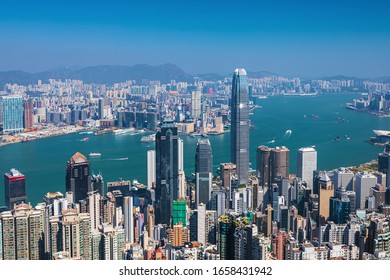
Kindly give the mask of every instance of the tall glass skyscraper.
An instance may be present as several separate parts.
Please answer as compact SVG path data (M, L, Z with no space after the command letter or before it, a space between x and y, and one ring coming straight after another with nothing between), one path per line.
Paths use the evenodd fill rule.
M177 127L172 119L165 119L162 123L156 135L156 144L155 142L156 151L156 222L163 224L170 224L170 221L172 213L172 206L173 200L177 200L178 196L178 190L179 184L178 180L179 166L179 154Z
M244 69L236 69L233 76L232 86L231 109L231 161L236 164L239 184L246 184L248 180L249 164L249 102L248 89L247 74Z
M210 201L211 197L212 185L212 153L211 146L209 140L199 140L197 144L195 158L196 195L196 204L197 206L201 203L208 205Z
M2 113L3 131L6 132L18 132L23 131L23 100L21 96L4 96L0 98L1 115Z

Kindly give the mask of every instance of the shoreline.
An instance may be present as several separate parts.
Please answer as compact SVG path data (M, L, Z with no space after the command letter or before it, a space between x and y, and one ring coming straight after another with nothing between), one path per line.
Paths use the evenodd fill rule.
M0 143L0 147L10 145L12 144L23 143L53 137L66 135L84 131L89 131L83 127L68 126L56 129L58 127L50 127L35 131L31 132L22 132L16 135L11 136L9 135L2 135L2 140ZM3 142L5 138L6 142Z

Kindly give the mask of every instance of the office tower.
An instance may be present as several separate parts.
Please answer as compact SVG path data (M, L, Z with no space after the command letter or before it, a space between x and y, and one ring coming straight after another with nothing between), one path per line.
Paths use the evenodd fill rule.
M205 217L205 228L206 244L216 244L216 230L217 216L217 212L213 210L207 210L204 219Z
M343 187L348 191L354 191L354 173L351 171L345 168L340 168L335 170L334 169L333 176L334 184L334 188L336 191L340 188Z
M181 223L183 227L187 227L187 215L186 208L187 210L186 200L182 199L179 198L177 201L173 201L173 225L178 225L176 224Z
M63 240L62 245L63 250L69 252L71 258L78 258L88 260L92 258L91 243L91 223L90 216L86 213L82 213L78 214L76 209L68 209L63 211L63 219L61 223Z
M224 189L222 188L220 189L213 189L211 193L211 210L213 210L217 211L217 215L218 217L224 215L225 215L226 207L225 209L226 201L226 194Z
M271 150L270 159L271 173L270 171L271 177L271 182L273 183L276 177L279 176L287 178L289 178L289 149L283 146L281 147L277 147Z
M219 238L218 239L218 251L220 255L220 259L223 260L233 260L234 258L234 246L231 245L235 243L234 242L235 238L234 237L235 229L236 227L232 217L230 216L223 216L219 218L218 223L219 228L218 233Z
M199 205L201 203L208 205L211 197L212 183L212 153L211 146L209 140L199 140L196 147L195 164L196 188L196 205Z
M269 180L270 180L270 173L271 169L269 163L270 165L270 159L271 149L268 147L264 146L260 146L257 148L256 159L257 165L256 169L257 173L257 177L259 178L259 185L264 188L265 187L269 187L271 184Z
M107 183L107 192L110 192L119 191L123 194L126 195L129 193L131 185L131 182L128 180L123 180L121 177L118 181L110 182Z
M149 189L152 189L153 185L156 181L156 157L155 150L149 150L147 153L147 185Z
M78 152L73 155L67 163L66 172L66 192L72 192L73 200L77 204L79 201L87 198L89 193L91 189L90 166L89 162L85 156Z
M100 119L104 119L105 116L104 113L105 102L103 98L99 98L98 103L98 116Z
M303 180L302 181L306 182L307 186L312 187L313 185L313 171L318 169L317 168L317 152L314 148L310 147L306 147L308 148L301 148L298 150L297 157L297 177L301 178Z
M378 154L378 171L383 173L386 174L386 184L385 184L388 189L390 189L390 167L389 169L390 163L390 143L386 143L388 144L385 144L384 150L382 153Z
M252 249L253 251L252 242L252 237L257 234L257 229L255 225L246 225L242 223L239 223L235 230L234 237L234 253L235 251L234 258L236 260L253 260L253 256Z
M134 242L134 223L133 202L133 197L131 196L126 196L125 195L123 205L124 203L124 230L125 228L124 235L125 241L130 243L133 244Z
M223 186L225 190L229 189L231 184L231 179L236 172L236 165L232 163L221 163L220 166L220 178L222 182L222 186Z
M0 99L0 104L2 116L3 128L3 133L10 133L19 132L23 131L23 100L21 96L2 96Z
M334 191L333 184L326 172L321 172L320 175L318 182L319 191L318 200L318 210L319 208L318 223L319 225L323 225L328 218L329 216L329 212L330 198L334 195Z
M359 209L363 209L366 207L365 204L366 199L370 196L370 191L373 186L374 188L377 183L377 179L374 175L367 172L361 172L357 174L356 175L356 208Z
M190 241L198 241L198 210L194 209L196 210L190 210L189 213L189 223L190 237Z
M88 212L90 216L91 222L90 220L91 228L91 232L98 230L98 228L102 223L100 208L101 209L100 203L101 201L101 195L96 191L94 192L90 192L88 195Z
M279 204L279 224L278 228L280 229L284 229L285 231L289 231L290 226L289 215L289 209L287 206Z
M232 86L231 109L231 162L237 165L237 172L239 184L246 184L248 180L249 164L249 102L248 89L247 74L244 69L236 69L233 76Z
M28 100L24 100L23 105L23 126L25 129L29 129L33 127L33 100L30 98L26 99Z
M330 206L329 215L329 220L334 222L336 224L344 224L348 222L349 221L350 207L350 202L348 196L344 195L340 198L336 197L331 197L330 199L330 203L329 208Z
M284 197L285 205L288 206L290 205L290 200L289 196L290 184L288 178L277 176L274 181L275 185L276 183L278 187L278 193L279 195Z
M386 188L383 186L379 184L376 184L374 188L373 186L371 189L372 196L373 196L375 201L375 205L374 208L378 209L381 205L385 204L386 196Z
M170 224L170 221L172 213L172 201L178 199L178 174L179 170L178 161L178 143L177 128L172 119L165 119L160 126L159 130L156 135L156 210L156 222L163 224Z
M197 90L193 90L195 91L192 91L192 116L195 120L196 119L200 118L201 112L201 91Z
M183 170L180 170L179 173L179 189L178 198L183 198L187 197L187 186L185 174Z
M92 175L91 180L92 187L92 191L96 191L102 196L106 195L105 194L104 182L103 178L101 174L97 174L99 175Z
M5 201L6 206L9 210L13 210L14 206L15 205L26 201L27 197L26 196L26 185L25 183L26 179L24 175L22 173L15 169L11 169L9 173L5 173L4 176Z
M179 171L182 170L184 170L184 148L183 139L179 138L178 139L178 165Z
M272 233L272 223L274 215L274 212L271 204L268 204L266 210L265 209L265 213L267 216L267 225L265 234L266 236L270 236Z

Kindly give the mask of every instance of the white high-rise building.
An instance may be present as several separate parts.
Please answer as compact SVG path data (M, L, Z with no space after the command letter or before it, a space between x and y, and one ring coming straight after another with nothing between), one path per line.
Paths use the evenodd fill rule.
M133 205L133 197L131 196L126 196L123 203L124 207L124 233L125 241L130 243L133 244L134 242L134 224Z
M179 173L179 193L178 197L181 198L185 198L187 193L187 188L185 174L183 170L180 170Z
M99 225L101 224L100 213L100 203L101 197L99 193L97 192L90 192L89 195L89 212L91 219L91 232L95 231L93 230L98 230Z
M184 170L184 148L183 139L179 138L178 141L178 163L179 171L182 170Z
M206 244L206 221L205 217L206 213L206 205L202 203L197 206L197 236L198 242L204 245Z
M343 168L339 168L339 169L334 170L334 175L333 179L334 183L334 189L337 190L341 188L343 188L348 191L354 191L354 173L348 169Z
M307 183L307 186L312 187L313 187L313 171L317 170L317 152L314 148L310 147L305 147L307 148L301 148L298 150L297 157L297 176Z
M365 201L370 195L370 191L377 183L377 177L370 173L366 172L361 172L357 174L356 175L356 209L364 209L365 207Z
M192 117L195 119L199 118L201 114L201 91L200 91L197 90L192 92Z
M156 182L156 165L155 150L149 150L147 153L147 185L149 189L151 189L153 185L154 182Z

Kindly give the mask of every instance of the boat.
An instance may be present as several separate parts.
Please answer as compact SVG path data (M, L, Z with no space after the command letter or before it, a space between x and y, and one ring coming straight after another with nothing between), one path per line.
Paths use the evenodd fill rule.
M336 136L335 141L339 141L340 139L340 137L338 136Z
M319 116L314 114L312 114L311 117L314 118L319 118Z
M92 157L100 157L101 155L101 153L90 153L89 156Z
M206 138L208 138L208 135L203 133L202 132L201 137Z
M88 141L89 139L90 138L86 137L81 140L82 141Z
M190 136L190 137L194 138L192 137L199 137L203 135L199 133L191 133Z
M345 135L345 138L348 140L350 140L350 136L349 138L348 135Z
M135 133L135 129L133 128L130 128L126 129L117 129L113 131L114 136L115 135L119 135L128 134Z
M155 142L155 137L156 135L154 134L150 134L152 135L144 136L141 138L140 142L147 143Z
M92 134L95 132L91 131L83 131L78 133L81 135L86 134Z
M110 133L112 130L110 129L101 129L94 132L95 137L96 136Z

